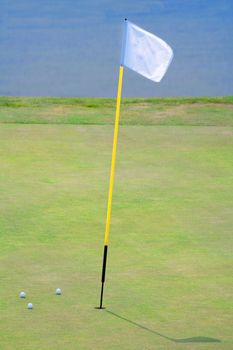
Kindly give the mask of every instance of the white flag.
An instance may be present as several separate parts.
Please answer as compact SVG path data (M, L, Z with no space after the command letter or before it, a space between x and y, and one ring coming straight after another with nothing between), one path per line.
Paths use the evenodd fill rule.
M130 22L126 20L126 28L122 56L122 64L127 67L133 70L147 78L156 82L158 82L162 79L166 72L172 60L173 56L173 52L170 46L164 41L160 38L150 33Z

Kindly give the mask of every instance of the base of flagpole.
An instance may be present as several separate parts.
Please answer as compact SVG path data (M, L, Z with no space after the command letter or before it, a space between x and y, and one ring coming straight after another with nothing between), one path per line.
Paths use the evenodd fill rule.
M95 307L95 309L103 310L107 308L104 307Z

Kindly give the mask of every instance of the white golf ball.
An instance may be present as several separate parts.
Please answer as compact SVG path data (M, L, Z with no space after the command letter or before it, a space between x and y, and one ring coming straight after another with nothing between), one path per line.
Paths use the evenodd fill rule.
M33 304L32 303L28 303L28 307L27 305L28 309L32 310L30 309L33 309Z
M19 295L20 298L26 298L26 293L23 291L21 291Z
M56 295L61 295L62 293L61 289L59 288L57 288L56 291Z

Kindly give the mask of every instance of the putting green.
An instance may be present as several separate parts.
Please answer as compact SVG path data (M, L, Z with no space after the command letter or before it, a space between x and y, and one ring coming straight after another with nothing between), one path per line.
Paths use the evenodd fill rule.
M105 297L106 310L96 310L99 300L101 269L113 129L112 125L35 125L1 124L0 129L0 144L1 160L0 183L1 198L0 211L0 276L1 280L0 297L0 348L5 350L92 349L229 349L233 347L231 316L232 311L232 215L233 165L232 161L233 141L232 127L216 126L121 126L120 130L113 203ZM27 291L27 299L19 299L18 295L21 290ZM58 287L62 289L62 296L56 296L54 290ZM34 310L27 310L27 302L33 302Z

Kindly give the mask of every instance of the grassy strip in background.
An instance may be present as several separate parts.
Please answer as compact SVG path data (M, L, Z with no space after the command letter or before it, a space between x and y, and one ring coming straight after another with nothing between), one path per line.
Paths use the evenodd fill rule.
M175 98L123 98L120 124L125 125L188 125L211 126L233 126L233 97L230 96L226 97ZM0 97L0 123L44 124L87 124L100 125L113 124L114 122L116 100L104 98L66 98L44 97Z

